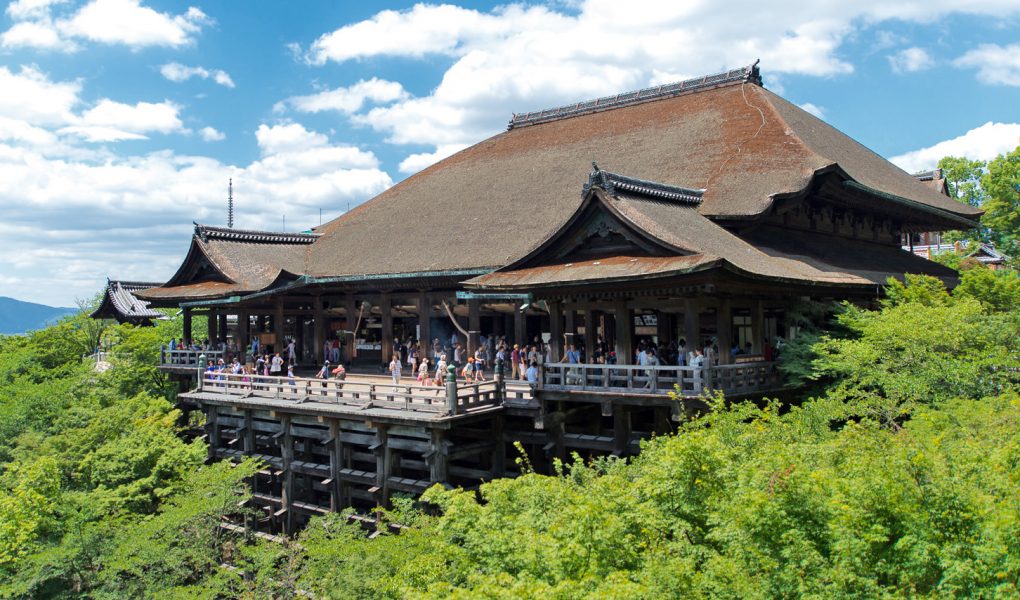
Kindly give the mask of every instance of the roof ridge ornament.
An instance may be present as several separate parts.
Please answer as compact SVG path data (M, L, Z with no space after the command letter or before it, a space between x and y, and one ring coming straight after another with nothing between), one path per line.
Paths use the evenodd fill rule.
M297 244L310 244L319 238L320 234L312 233L299 233L233 229L203 225L195 223L195 234L204 242L208 242L210 239L254 243Z
M513 113L508 125L507 130L613 109L686 94L729 85L746 83L763 86L759 66L760 58L752 64L741 68L667 84L637 90L537 111L518 113Z
M592 188L596 187L600 188L618 200L620 195L635 196L651 199L664 200L692 206L700 205L705 189L689 188L625 176L600 169L593 160L592 170L589 174L588 181L582 186L582 197L586 196Z

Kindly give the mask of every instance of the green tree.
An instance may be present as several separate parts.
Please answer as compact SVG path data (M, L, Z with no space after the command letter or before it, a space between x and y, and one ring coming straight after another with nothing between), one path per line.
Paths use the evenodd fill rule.
M988 163L986 172L981 179L981 186L989 196L982 206L986 212L982 221L996 233L996 240L1000 245L1009 244L1011 249L1015 249L1015 245L1020 239L1020 145L1016 149L1004 155L1000 155Z
M987 163L979 160L973 160L963 157L946 156L939 161L938 166L943 172L943 176L946 181L950 195L960 201L975 207L981 207L988 196L980 183Z

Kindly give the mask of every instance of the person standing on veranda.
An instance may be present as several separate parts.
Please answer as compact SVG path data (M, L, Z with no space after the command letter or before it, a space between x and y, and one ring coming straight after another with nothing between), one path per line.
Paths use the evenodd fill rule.
M389 369L394 386L394 391L396 391L396 386L398 386L400 382L401 370L401 365L400 356L398 353L394 353L389 365Z

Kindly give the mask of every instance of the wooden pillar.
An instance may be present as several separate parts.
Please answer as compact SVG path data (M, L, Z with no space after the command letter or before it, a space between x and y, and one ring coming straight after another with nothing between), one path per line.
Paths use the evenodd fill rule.
M628 406L616 404L613 408L614 432L614 449L613 454L617 456L625 456L629 454L631 431L631 414Z
M657 330L656 332L659 344L665 344L673 339L672 314L659 310L656 312L657 326Z
M330 471L330 482L329 486L331 511L338 512L347 506L344 496L345 489L340 474L340 469L344 467L343 462L343 445L339 421L335 419L329 419L330 444L329 449Z
M284 337L284 308L282 298L278 298L275 303L275 313L273 317L273 325L276 338L276 342L274 346L274 351L279 352L284 359L286 359L285 352L286 345Z
M263 333L267 332L266 325L267 316L263 314L261 314L256 317L256 324L258 333Z
M497 414L494 418L492 434L496 443L493 451L491 477L493 479L505 477L505 464L506 444L504 440L504 418L502 414Z
M447 450L445 444L446 434L444 430L433 428L430 431L430 443L429 450L430 458L429 462L430 478L432 482L444 483L448 482L448 459Z
M217 338L219 342L225 343L228 337L227 318L228 316L226 312L223 312L218 315L218 329Z
M218 422L218 407L214 405L206 405L206 422L205 427L208 445L207 452L207 458L209 462L215 461L217 457L216 453L220 445L220 432Z
M688 298L684 300L684 333L688 351L693 351L695 348L703 347L703 342L700 338L699 306L696 300Z
M564 302L563 307L564 311L563 315L564 321L564 348L569 349L571 345L576 347L576 338L575 305L571 302Z
M357 356L356 345L357 333L356 329L358 322L359 309L356 298L353 294L348 294L345 299L345 308L347 315L347 323L345 339L346 359L350 365Z
M591 308L591 304L585 307L585 330L583 338L585 350L585 354L586 362L591 363L595 348L596 330L597 323L595 311Z
M187 341L189 344L193 342L192 333L192 308L183 308L183 339Z
M618 364L633 364L634 360L632 349L633 327L633 318L631 309L622 301L614 302L615 322L615 351Z
M246 455L252 455L255 451L255 435L253 413L252 409L246 409L244 412L244 426L243 449Z
M480 300L472 298L468 300L468 329L467 352L468 357L474 356L474 352L478 348L480 340Z
M551 355L554 362L559 362L565 354L563 332L563 324L561 312L561 303L557 302L549 302L550 336Z
M239 349L240 361L245 363L245 358L250 348L250 337L249 333L250 323L250 317L248 311L238 311L237 338Z
M290 534L294 533L294 512L293 508L294 482L294 473L292 467L292 463L294 459L294 442L290 424L290 416L281 414L280 419L282 436L280 440L283 475L282 490L281 494L283 517L283 529L285 533Z
M376 423L377 430L375 447L376 459L376 483L378 502L380 505L385 507L388 503L389 495L389 484L388 480L392 470L392 453L388 441L388 425L379 423Z
M763 346L764 336L764 302L760 299L756 299L753 304L752 309L752 336L753 352L760 355L764 350Z
M216 338L217 330L217 314L213 311L209 310L207 314L207 336L206 338L211 346L215 347L217 342Z
M427 293L421 292L417 298L417 303L419 319L419 334L421 345L422 354L429 358L430 364L432 363L431 351L432 345L432 338L430 325L432 308L431 302Z
M323 354L323 348L326 338L326 319L321 296L316 296L313 298L314 340L313 339L315 362L320 365L328 358Z
M514 343L522 344L526 343L526 316L515 303L514 314Z
M719 364L728 364L732 362L732 357L730 351L732 344L732 317L731 302L729 298L724 298L719 301L717 312L717 333L719 350L718 354Z
M393 325L391 301L389 295L384 293L380 297L381 321L381 342L382 362L388 364L392 357L394 352L393 341Z

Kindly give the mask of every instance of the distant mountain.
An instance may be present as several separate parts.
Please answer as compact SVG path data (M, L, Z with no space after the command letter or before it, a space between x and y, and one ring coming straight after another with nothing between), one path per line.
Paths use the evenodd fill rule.
M52 324L65 315L77 312L78 308L56 307L22 301L7 297L0 296L0 334L18 334L45 327Z

